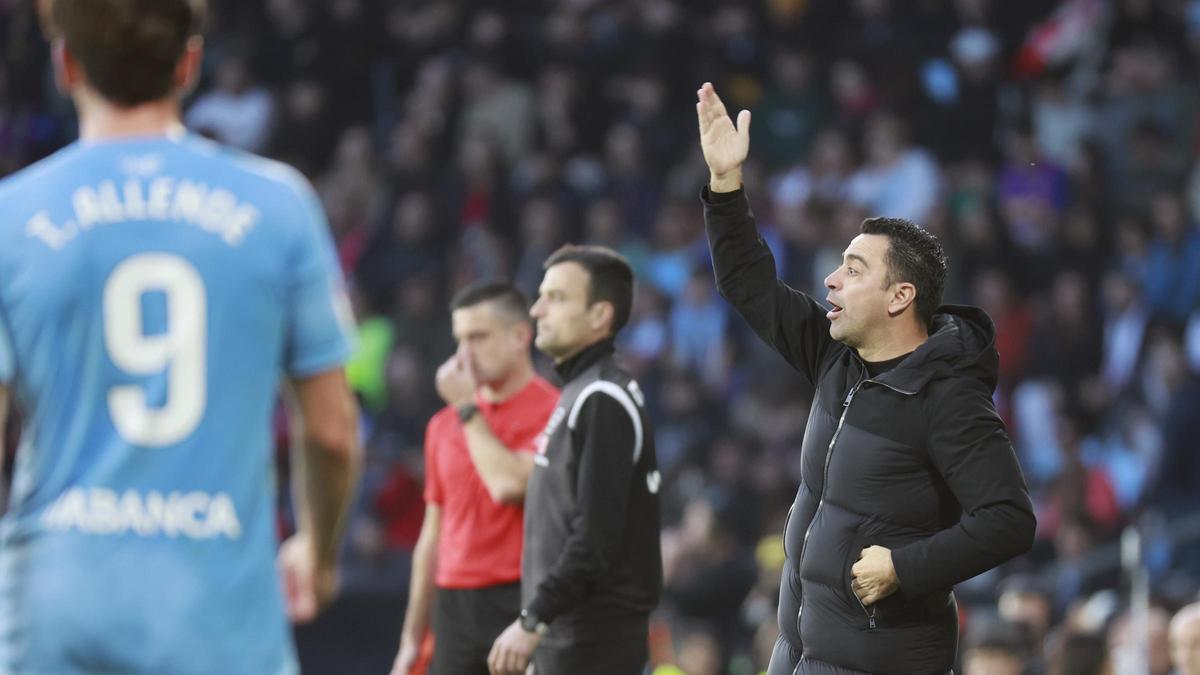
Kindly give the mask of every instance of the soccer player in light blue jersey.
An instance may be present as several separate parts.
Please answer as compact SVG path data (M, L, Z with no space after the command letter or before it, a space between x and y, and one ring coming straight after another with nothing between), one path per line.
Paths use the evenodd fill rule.
M357 411L342 374L352 324L324 216L308 184L292 169L190 136L181 127L179 98L196 77L201 59L202 0L54 0L48 16L58 82L77 104L81 140L0 184L0 412L13 399L25 419L9 510L0 523L0 674L113 673L290 673L298 670L288 620L309 621L333 595L340 531L358 474ZM270 417L282 381L297 419L296 496L298 531L277 550Z

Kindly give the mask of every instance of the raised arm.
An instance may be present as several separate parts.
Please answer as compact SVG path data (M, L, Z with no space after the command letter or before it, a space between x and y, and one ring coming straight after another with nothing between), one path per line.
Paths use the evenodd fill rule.
M750 113L744 110L739 113L737 129L711 84L705 83L698 93L697 109L702 150L710 171L710 182L702 194L706 227L719 292L739 313L759 336L811 382L815 382L819 364L832 343L825 309L813 299L779 281L773 256L757 231L753 215L741 185L741 168L748 154Z

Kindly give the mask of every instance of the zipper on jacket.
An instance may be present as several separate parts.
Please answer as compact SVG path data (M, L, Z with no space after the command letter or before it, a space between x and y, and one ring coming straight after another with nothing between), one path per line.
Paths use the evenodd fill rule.
M850 404L858 390L864 383L862 376L848 392L842 403L843 409L837 425L828 446L823 469L823 477L819 501L804 535L801 548L797 558L797 565L802 565L804 555L812 528L823 505L829 468L833 450L844 424ZM804 606L804 599L802 595L797 614L797 633L800 633L800 620Z
M855 593L854 595L855 599L863 610L868 619L868 625L870 630L874 630L876 627L875 612L876 608L874 605L868 609L860 598Z
M854 597L864 612L868 620L868 629L873 630L877 628L876 617L876 606L872 604L871 608L867 608L860 598L855 593ZM879 385L901 394L909 396L915 395L917 392L903 389L875 379L868 379L861 382L861 384L871 383ZM844 402L844 406L849 406L849 398ZM822 491L824 493L824 485Z
M911 396L916 394L918 392L905 390L890 384L874 379L867 379L861 383L863 384L870 383L879 385L901 394Z
M823 477L818 504L803 537L800 551L797 557L797 565L801 565L811 530L823 505L829 468L833 450L844 424L849 406L857 392L866 383L878 384L892 390L905 395L914 395L918 392L905 390L874 379L864 379L861 374L859 379L856 383L847 393L842 403L843 409L836 428L828 446L823 469ZM868 609L858 600L868 619L869 628L873 630L876 626L874 607ZM798 609L796 623L797 633L800 634L800 622L804 607L804 600L802 595ZM863 375L867 373L865 364L859 359Z

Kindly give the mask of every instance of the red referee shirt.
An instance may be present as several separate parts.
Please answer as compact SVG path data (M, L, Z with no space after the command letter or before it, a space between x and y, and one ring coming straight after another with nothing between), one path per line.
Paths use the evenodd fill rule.
M436 586L444 588L478 588L519 581L523 535L523 510L521 506L500 504L493 501L472 462L456 409L447 406L437 413L428 423L425 440L426 481L424 496L426 502L438 505L442 511L435 580ZM519 452L534 452L534 442L543 429L558 401L559 391L542 378L535 376L529 384L505 401L495 404L479 401L480 413L499 440L509 448Z

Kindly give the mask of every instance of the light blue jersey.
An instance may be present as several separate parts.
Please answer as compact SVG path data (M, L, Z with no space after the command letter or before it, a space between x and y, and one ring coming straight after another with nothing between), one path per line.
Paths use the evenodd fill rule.
M77 143L0 184L0 379L26 415L9 512L0 523L0 673L286 673L298 670L276 569L276 494L271 437L272 411L281 379L337 369L348 355L350 319L326 222L315 196L299 174L279 164L227 150L194 136Z

